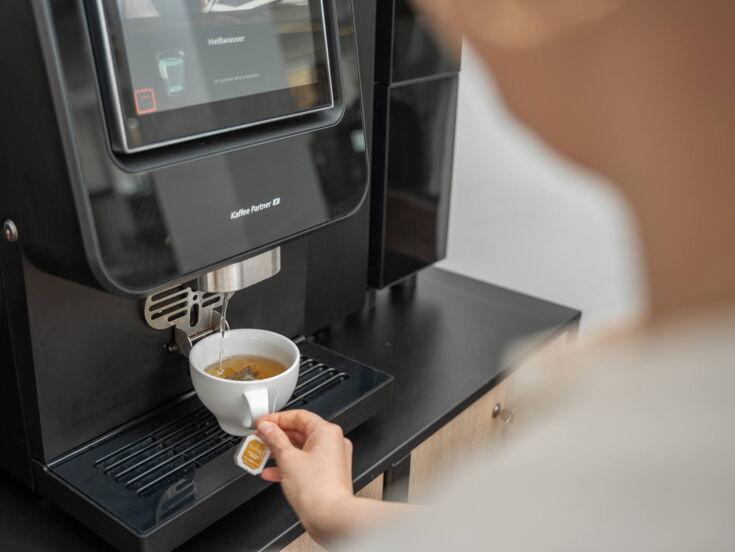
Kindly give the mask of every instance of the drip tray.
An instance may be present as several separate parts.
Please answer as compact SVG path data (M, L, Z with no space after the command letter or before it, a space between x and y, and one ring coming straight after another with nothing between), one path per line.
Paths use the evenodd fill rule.
M156 413L42 469L40 481L41 490L119 548L133 550L167 550L172 549L266 488L269 484L240 470L234 463L233 454L241 439L223 432L212 416L193 393L168 409ZM302 343L300 347L302 354L300 375L294 395L285 409L305 408L339 424L347 432L380 411L390 396L392 377L314 344Z

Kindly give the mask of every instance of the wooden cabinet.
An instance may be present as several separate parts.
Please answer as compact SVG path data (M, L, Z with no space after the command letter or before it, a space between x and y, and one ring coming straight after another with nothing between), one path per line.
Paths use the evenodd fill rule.
M448 423L413 451L411 457L408 498L410 503L423 503L438 483L444 480L446 475L456 468L458 462L495 443L505 435L507 427L505 416L513 407L508 404L510 380L506 380L483 396Z
M508 440L514 419L521 422L526 410L530 405L519 397L514 401L513 384L536 370L542 370L545 378L556 378L554 374L549 373L547 360L563 353L574 339L574 332L563 332L540 350L528 349L527 344L519 343L515 358L523 358L523 366L519 368L522 373L512 375L487 393L449 422L412 452L409 479L408 501L412 503L425 503L437 485L446 480L459 463L481 450L499 446ZM525 412L517 413L519 407ZM538 343L533 339L528 343Z
M304 534L282 550L285 552L326 552L324 548L318 545L308 534ZM357 496L381 500L383 492L383 476L380 476L365 487L361 491L357 493Z

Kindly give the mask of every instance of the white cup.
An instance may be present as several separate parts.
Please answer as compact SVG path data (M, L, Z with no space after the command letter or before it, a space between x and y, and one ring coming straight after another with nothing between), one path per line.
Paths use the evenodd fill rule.
M228 330L224 342L224 359L241 355L261 356L275 360L287 366L287 371L267 379L251 381L227 380L205 373L206 368L219 361L222 338L219 332L203 339L192 348L189 356L191 377L195 389L202 403L214 414L223 430L231 435L242 436L252 433L254 424L260 417L282 409L293 394L299 376L300 353L296 345L289 339L279 334L263 330L247 329Z

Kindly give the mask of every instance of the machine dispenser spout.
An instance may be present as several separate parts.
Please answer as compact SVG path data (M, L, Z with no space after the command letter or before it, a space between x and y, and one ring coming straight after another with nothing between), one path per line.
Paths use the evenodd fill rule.
M281 268L281 248L277 248L247 260L229 265L205 274L198 279L198 289L184 286L177 286L159 292L147 298L144 308L144 316L149 325L155 329L164 330L174 327L174 342L167 345L167 350L172 353L179 352L187 357L194 343L220 329L222 315L216 308L222 307L225 297L277 275Z
M226 266L205 274L198 279L199 290L210 293L233 293L251 286L270 278L279 273L281 268L281 248L277 248L247 260Z

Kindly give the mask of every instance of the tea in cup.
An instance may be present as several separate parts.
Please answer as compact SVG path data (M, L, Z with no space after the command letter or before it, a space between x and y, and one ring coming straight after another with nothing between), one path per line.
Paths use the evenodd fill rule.
M222 429L231 435L244 436L254 432L254 425L259 418L283 408L292 396L298 380L300 364L300 353L298 348L289 338L270 331L250 329L239 329L226 331L224 339L219 332L200 340L192 349L189 357L192 382L201 402L213 413ZM220 366L220 355L223 360Z

